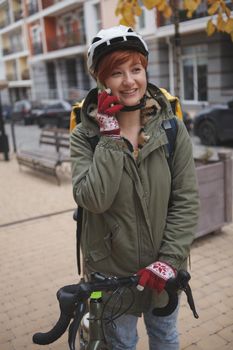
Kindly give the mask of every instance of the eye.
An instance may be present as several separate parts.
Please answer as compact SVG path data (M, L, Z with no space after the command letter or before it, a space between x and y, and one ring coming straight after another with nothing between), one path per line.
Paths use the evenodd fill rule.
M119 71L113 71L111 75L111 76L116 77L121 75L121 72Z
M140 66L135 66L132 68L132 72L136 74L141 72L142 71L142 67Z

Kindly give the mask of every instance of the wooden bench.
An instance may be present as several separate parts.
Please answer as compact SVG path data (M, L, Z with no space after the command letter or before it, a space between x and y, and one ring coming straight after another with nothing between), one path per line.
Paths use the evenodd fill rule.
M25 166L35 170L42 173L56 177L58 184L60 184L60 180L57 172L57 168L62 165L62 163L71 161L69 155L61 152L62 149L69 149L70 140L69 139L70 135L68 129L52 128L44 128L41 132L39 140L39 146L46 145L53 146L55 151L51 153L48 149L43 149L39 147L38 149L22 149L18 151L16 156L19 165Z

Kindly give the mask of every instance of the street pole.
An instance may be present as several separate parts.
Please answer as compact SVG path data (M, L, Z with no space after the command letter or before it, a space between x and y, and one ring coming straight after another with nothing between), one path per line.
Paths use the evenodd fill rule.
M181 49L181 38L179 30L179 25L180 21L178 1L176 0L172 0L171 2L173 14L174 22L174 28L175 32L174 37L174 57L176 69L176 80L175 95L178 97L180 97L180 69Z
M2 111L1 96L1 91L0 94L0 152L3 153L4 153L4 157L5 161L9 161L9 147L8 138L5 132L5 128L4 123ZM5 81L0 81L0 91L7 87L8 85L9 84Z

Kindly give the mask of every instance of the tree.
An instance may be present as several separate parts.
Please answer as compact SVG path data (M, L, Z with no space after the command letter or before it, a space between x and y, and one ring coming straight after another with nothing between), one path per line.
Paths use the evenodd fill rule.
M174 57L176 68L176 95L179 96L180 88L180 67L179 65L181 53L181 43L179 29L179 24L180 20L179 15L179 4L181 4L186 12L186 17L191 18L202 2L207 2L208 14L211 16L207 23L206 29L208 37L212 35L216 32L224 32L230 35L233 42L233 18L231 15L231 11L226 2L226 0L153 0L118 0L117 6L115 12L116 16L121 16L120 23L125 25L134 27L136 23L136 16L140 16L142 13L142 6L149 10L158 10L166 18L173 17L174 29L175 29L174 40ZM233 0L231 0L232 4Z
M225 0L182 0L183 6L187 13L187 17L191 18L202 2L207 2L208 13L211 17L207 23L206 31L209 36L213 34L217 31L226 33L230 35L233 42L233 17L231 14L231 10L227 4ZM117 7L115 12L116 16L121 16L120 23L129 26L135 26L136 21L134 17L142 15L142 5L149 10L156 9L163 14L164 18L170 18L178 8L178 0L119 0L118 1ZM233 0L230 1L233 3Z

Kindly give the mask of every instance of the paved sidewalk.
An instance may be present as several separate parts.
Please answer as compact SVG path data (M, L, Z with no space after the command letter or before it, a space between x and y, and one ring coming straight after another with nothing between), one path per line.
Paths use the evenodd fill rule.
M73 200L69 176L63 176L62 185L58 187L55 180L36 175L29 171L20 171L14 158L9 162L0 161L1 186L0 191L0 238L1 254L0 258L1 276L0 350L31 350L44 349L63 350L67 349L67 335L52 345L45 347L33 345L31 338L33 333L37 331L46 331L53 325L58 315L58 307L56 299L56 291L63 285L77 282L75 251L75 224L72 219L72 209L76 206ZM209 235L195 241L192 248L192 277L191 284L200 318L196 320L187 306L185 296L182 297L179 325L181 336L181 350L233 350L233 274L232 270L233 260L232 248L233 244L233 224L225 227L220 234ZM140 319L139 326L139 332L140 338L138 350L148 350L147 341L144 327Z

